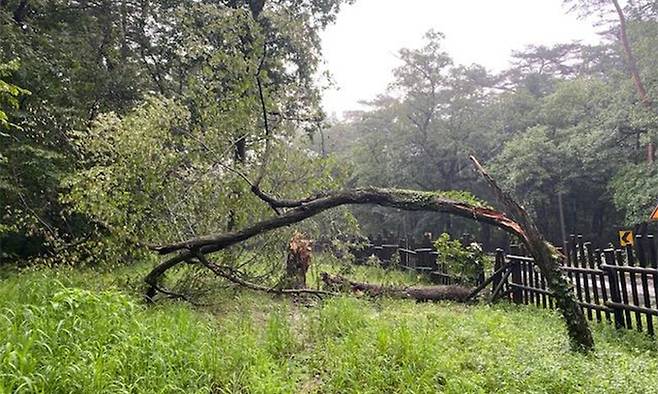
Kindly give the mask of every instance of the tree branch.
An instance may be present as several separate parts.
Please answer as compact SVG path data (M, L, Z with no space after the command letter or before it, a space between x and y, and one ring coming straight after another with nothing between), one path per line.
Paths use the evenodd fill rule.
M432 211L453 214L496 226L514 235L525 237L522 229L519 224L508 218L504 213L487 208L473 205L466 202L457 201L442 197L440 193L422 192L392 189L370 188L362 188L336 192L304 202L280 216L265 220L240 231L203 236L189 239L185 241L152 248L160 254L166 254L185 249L190 250L201 249L203 253L211 253L225 248L246 240L256 235L299 222L316 215L328 209L350 204L372 204L413 211ZM278 202L294 202L289 200L284 201L274 200ZM294 201L296 205L300 201Z
M215 264L206 259L204 255L199 252L196 256L200 262L215 274L243 287L258 291L262 291L267 293L282 294L290 294L294 295L305 294L314 295L319 297L324 296L330 296L337 295L336 293L320 290L304 288L298 289L282 289L274 287L268 287L249 282L236 275L230 267L223 267Z
M647 108L651 108L651 100L642 82L632 50L627 34L626 19L618 0L611 0L617 13L620 25L620 38L627 60L630 72L636 88L639 97L643 105Z

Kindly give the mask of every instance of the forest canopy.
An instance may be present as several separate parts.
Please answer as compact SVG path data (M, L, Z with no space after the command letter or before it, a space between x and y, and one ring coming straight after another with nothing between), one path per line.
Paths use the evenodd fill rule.
M0 200L3 206L0 228L3 261L60 260L63 255L72 263L130 260L148 254L140 245L175 242L206 233L238 229L274 214L273 209L250 192L254 185L276 197L299 198L348 187L377 186L431 191L468 190L484 201L493 198L472 170L467 157L472 154L484 161L503 186L522 201L549 240L559 243L562 238L558 213L561 200L567 233L580 233L604 246L618 227L642 224L656 202L658 175L655 165L647 165L657 138L658 117L654 98L658 96L658 6L652 1L633 1L619 8L616 1L565 1L573 14L594 16L602 33L598 44L566 43L517 49L511 68L495 74L481 65L458 65L445 50L441 31L428 31L421 46L401 49L389 88L368 104L368 110L353 111L338 119L327 117L321 108L320 67L322 56L320 33L349 1L336 0L208 1L66 1L6 0L0 1L0 139ZM503 241L502 236L461 219L427 213L403 213L389 208L355 207L321 215L307 228L316 236L387 233L401 238L428 233L476 233L489 248ZM293 229L278 232L278 242L285 242Z
M505 188L521 198L548 237L558 243L562 238L558 213L562 199L567 233L579 233L603 246L613 238L617 227L634 227L646 221L656 203L658 175L653 164L658 126L658 114L654 99L658 93L658 71L655 54L658 47L658 24L655 2L631 2L617 14L613 1L572 1L566 3L574 13L596 16L601 31L600 44L593 45L571 42L547 46L532 45L514 52L512 68L494 74L480 65L457 65L443 47L444 35L435 31L427 32L423 46L401 49L397 55L401 61L387 90L368 103L366 110L353 111L324 132L324 139L316 145L319 151L334 154L352 165L353 173L349 181L356 185L378 185L428 190L447 189L470 190L488 200L488 195L467 163L468 154L474 154L489 163L495 176ZM431 229L436 235L446 231L455 235L479 230L452 218L426 214L413 215L376 210L359 211L360 222L367 231L378 232L383 227L395 233L420 234ZM482 233L484 243L492 236Z

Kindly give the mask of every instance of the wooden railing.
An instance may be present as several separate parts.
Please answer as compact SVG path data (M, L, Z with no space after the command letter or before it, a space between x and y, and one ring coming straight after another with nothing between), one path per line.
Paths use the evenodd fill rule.
M588 319L613 321L617 328L636 329L654 335L655 330L654 317L658 318L658 260L654 235L649 235L645 238L638 235L635 239L635 247L629 246L623 249L593 249L591 243L582 241L582 237L572 237L566 251L566 260L561 269L574 285L576 296ZM497 250L494 271L500 271L493 280L492 291L498 289L498 294L494 294L495 298L506 298L517 304L532 304L546 308L555 308L555 302L543 276L536 267L533 259L524 255L516 248L505 254L501 249Z
M461 283L461 278L451 275L447 272L445 264L437 263L438 253L428 241L421 247L414 247L414 243L405 245L407 242L398 242L400 243L370 241L362 247L353 249L352 252L356 259L357 263L364 263L371 256L376 256L385 268L396 268L414 271L423 274L428 275L434 283L443 284L447 285ZM395 267L391 266L397 260Z

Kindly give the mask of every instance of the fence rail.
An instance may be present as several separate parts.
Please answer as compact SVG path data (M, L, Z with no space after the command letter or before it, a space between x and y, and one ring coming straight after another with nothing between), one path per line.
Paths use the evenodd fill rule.
M397 243L374 240L367 243L364 247L353 249L352 252L356 259L357 263L364 263L371 256L377 257L382 263L384 267L396 268L428 275L433 283L448 285L461 283L463 279L449 274L444 263L438 262L438 253L433 247L429 239L419 243L420 247L414 247L415 242L400 241Z
M637 329L655 335L655 320L658 316L658 261L654 236L649 234L645 239L639 235L635 239L635 247L629 246L623 249L593 249L591 243L583 241L581 236L572 236L566 251L565 264L560 268L574 285L576 296L588 319L599 321L613 321L617 328ZM494 272L505 267L492 282L493 290L499 289L500 296L518 304L531 304L546 308L555 308L555 301L552 293L547 287L545 279L532 258L525 256L516 248L505 254L500 248L496 252Z

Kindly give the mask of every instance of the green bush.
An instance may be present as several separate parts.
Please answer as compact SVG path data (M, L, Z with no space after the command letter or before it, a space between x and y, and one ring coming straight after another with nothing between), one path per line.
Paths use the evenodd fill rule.
M475 283L485 268L486 256L480 244L474 242L465 246L458 240L451 240L450 235L446 233L442 233L434 243L434 245L438 253L438 261L446 266L448 273L460 278L467 283Z

